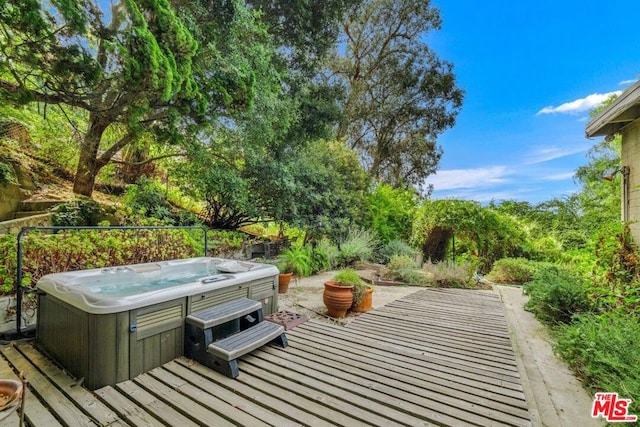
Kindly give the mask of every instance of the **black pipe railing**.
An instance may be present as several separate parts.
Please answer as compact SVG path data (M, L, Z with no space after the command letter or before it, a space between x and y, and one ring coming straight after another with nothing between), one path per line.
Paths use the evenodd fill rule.
M31 227L23 227L17 235L17 260L15 288L16 294L16 334L18 338L23 338L21 324L23 296L24 289L21 285L22 279L22 239L28 232L36 230L41 231L76 230L160 230L199 229L203 231L204 237L204 256L207 256L208 251L207 228L202 226L35 226Z

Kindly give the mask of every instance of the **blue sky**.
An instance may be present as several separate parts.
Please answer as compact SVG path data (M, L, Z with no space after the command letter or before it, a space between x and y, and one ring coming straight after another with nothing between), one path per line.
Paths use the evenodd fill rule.
M589 119L589 111L610 93L623 90L640 77L640 32L638 28L640 0L581 0L501 1L433 0L433 5L440 9L443 22L442 29L427 36L427 42L439 56L453 63L459 86L467 93L455 126L439 137L438 143L445 150L437 173L426 180L435 186L432 198L457 198L481 201L513 199L536 203L569 194L579 190L572 178L576 168L587 163L586 152L600 140L585 139L585 126Z

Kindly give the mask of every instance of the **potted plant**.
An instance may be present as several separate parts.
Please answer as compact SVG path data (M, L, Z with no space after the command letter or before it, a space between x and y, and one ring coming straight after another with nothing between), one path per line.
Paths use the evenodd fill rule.
M280 261L277 265L279 270L278 283L278 293L286 293L288 289L289 284L293 275L293 266L285 261Z
M357 312L368 311L371 307L373 289L363 281L355 270L351 269L342 269L329 281L325 282L325 289L323 295L323 300L327 309L329 316L341 318L346 315L347 310L352 309ZM367 305L368 300L368 309Z
M293 247L285 249L279 256L277 265L280 271L279 280L279 293L286 293L291 279L294 274L297 276L302 277L310 275L312 271L312 259L309 253L309 249L305 245L300 247Z

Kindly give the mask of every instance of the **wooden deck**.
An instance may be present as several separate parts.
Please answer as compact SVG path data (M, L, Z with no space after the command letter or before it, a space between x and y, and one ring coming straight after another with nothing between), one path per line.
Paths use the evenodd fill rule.
M83 388L27 342L1 347L0 377L11 378L22 370L29 381L25 415L30 425L47 427L61 425L147 426L151 425L190 426L270 426L445 425L527 426L531 424L501 304L497 295L490 291L475 291L426 289L360 316L345 327L312 320L287 332L290 346L284 349L267 346L241 358L239 378L232 380L185 358L177 359L132 380L90 392ZM18 416L9 419L17 425Z

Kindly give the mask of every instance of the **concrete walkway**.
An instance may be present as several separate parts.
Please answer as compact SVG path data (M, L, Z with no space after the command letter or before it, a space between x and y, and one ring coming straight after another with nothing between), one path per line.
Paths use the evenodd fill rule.
M523 293L521 288L502 286L493 287L500 295L510 329L512 345L515 352L533 422L539 426L568 427L579 426L583 427L604 425L590 416L593 397L589 395L569 369L567 365L553 353L551 338L542 324L536 320L533 314L524 310L524 305L529 298Z
M590 416L593 397L588 394L563 361L553 353L552 341L544 326L537 321L531 313L523 309L528 297L522 293L522 288L503 286L494 286L493 292L498 293L502 302L508 324L516 359L532 421L535 426L561 427L568 426L594 427L604 425ZM279 296L279 308L306 314L311 317L322 318L325 310L322 300L323 283L334 275L333 271L292 282L288 292ZM405 286L377 286L374 295L374 308L380 307L420 290L422 288ZM340 322L349 323L358 316L351 315Z

